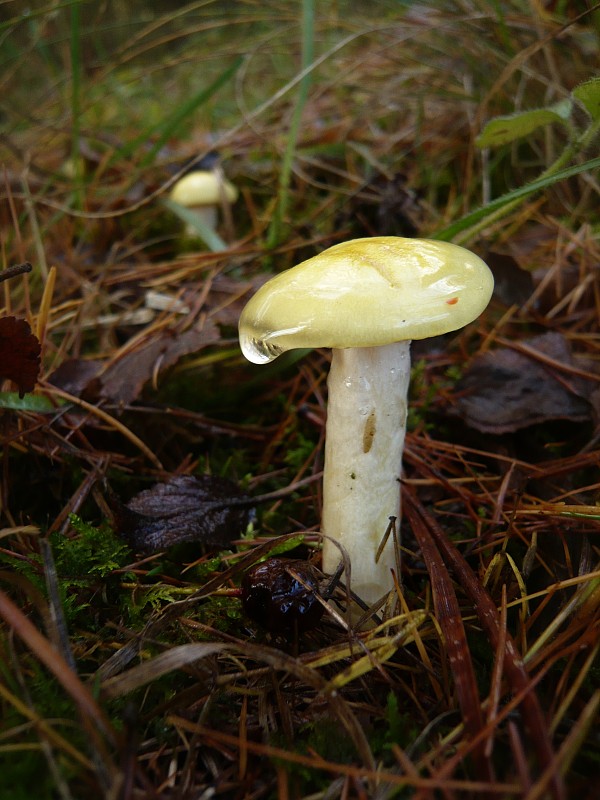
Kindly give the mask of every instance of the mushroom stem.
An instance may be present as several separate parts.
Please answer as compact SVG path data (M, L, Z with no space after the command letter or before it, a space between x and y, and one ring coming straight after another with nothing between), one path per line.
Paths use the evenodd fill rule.
M218 223L218 211L216 205L208 205L204 206L196 206L189 209L199 218L202 223L212 230L216 230ZM192 224L188 223L186 226L186 235L193 237L198 237L198 230Z
M322 533L341 544L349 555L351 566L351 588L366 602L372 604L393 587L391 569L396 567L394 541L391 535L376 563L375 555L393 517L400 521L400 481L407 412L407 396L410 377L410 341L401 341L386 346L343 349L333 349L328 384L329 397L326 430L323 494ZM332 541L323 539L323 570L333 574L342 554Z

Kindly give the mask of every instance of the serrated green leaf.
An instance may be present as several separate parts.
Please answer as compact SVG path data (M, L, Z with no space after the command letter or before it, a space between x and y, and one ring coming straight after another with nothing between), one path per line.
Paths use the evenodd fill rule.
M580 84L573 90L572 94L585 108L593 120L600 120L600 77L595 77Z
M566 100L547 108L529 110L524 112L494 118L487 123L482 132L476 140L477 146L481 148L499 146L526 137L536 130L549 124L556 122L564 123L569 117L571 110L571 102Z

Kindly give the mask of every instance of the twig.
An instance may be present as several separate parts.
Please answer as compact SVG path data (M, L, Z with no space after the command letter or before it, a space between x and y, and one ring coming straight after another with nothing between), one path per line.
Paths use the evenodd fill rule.
M0 271L0 282L4 281L22 274L30 273L33 268L30 262L25 262L23 263L11 266Z

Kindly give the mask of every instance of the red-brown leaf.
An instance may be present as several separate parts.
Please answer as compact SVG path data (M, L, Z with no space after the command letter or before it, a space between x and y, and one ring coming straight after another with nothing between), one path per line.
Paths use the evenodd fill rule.
M39 340L31 331L29 324L24 320L13 317L5 317L0 319L0 379L9 379L17 385L20 397L34 389L39 374L40 366L41 346Z

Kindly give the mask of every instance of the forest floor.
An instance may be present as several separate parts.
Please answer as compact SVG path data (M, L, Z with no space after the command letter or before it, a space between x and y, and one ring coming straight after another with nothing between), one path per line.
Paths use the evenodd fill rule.
M600 127L600 80L592 73L600 54L600 9L590 3L453 0L447 4L343 1L140 4L53 2L22 15L10 2L2 11L0 230L2 245L0 321L0 752L2 800L105 798L357 799L416 798L591 798L599 772L600 528L600 230L597 134ZM370 611L321 571L319 523L329 351L293 351L265 366L249 365L238 348L237 323L245 303L267 278L344 240L372 236L419 237L453 241L481 255L494 273L496 289L487 311L460 332L414 343L396 590ZM275 557L294 559L285 569L292 589L325 606L308 629L269 630L268 621L243 610L255 563L267 563L267 591ZM225 177L237 188L237 200L219 202L214 229L170 200L171 188L194 165Z

